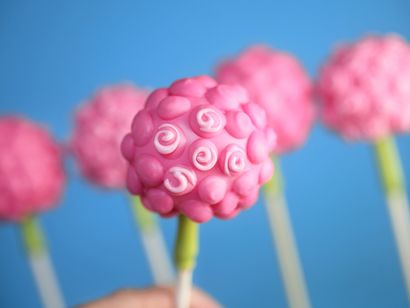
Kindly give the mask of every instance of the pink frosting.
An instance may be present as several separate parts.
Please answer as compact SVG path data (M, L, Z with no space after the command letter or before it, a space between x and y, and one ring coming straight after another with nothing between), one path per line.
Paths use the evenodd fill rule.
M264 124L265 117L264 112L258 105L250 103L245 90L241 87L217 84L214 80L206 76L177 80L170 87L156 90L148 98L144 109L135 116L131 129L122 142L122 153L129 162L127 181L129 192L142 196L142 201L145 207L166 217L182 213L197 222L206 222L214 216L226 219L233 217L241 210L249 207L256 202L259 187L271 177L274 168L268 154L273 150L275 137L272 129Z
M387 36L371 36L349 45L340 46L322 68L317 87L318 93L322 103L322 119L328 126L338 132L347 139L373 140L391 134L410 131L410 45L398 36L389 35Z
M268 125L273 128L277 136L276 146L274 151L278 154L288 151L302 144L307 138L314 116L314 109L311 97L311 83L306 73L296 59L288 54L274 50L264 46L253 46L234 59L226 61L217 67L216 77L218 81L229 84L238 84L246 88L252 101L260 105L266 111Z
M103 88L99 91L88 101L79 108L75 117L75 125L73 135L71 141L71 147L82 172L85 177L94 183L109 188L124 188L127 169L127 164L121 154L120 147L121 141L123 137L128 131L135 113L142 109L148 95L147 91L139 89L131 85L125 84ZM145 127L140 127L144 136L143 130L148 129ZM140 134L137 130L135 134Z
M21 118L13 117L0 117L0 220L8 220L17 221L23 218L27 215L33 214L50 208L55 205L61 195L65 180L61 152L58 146L47 132L42 128L33 123Z

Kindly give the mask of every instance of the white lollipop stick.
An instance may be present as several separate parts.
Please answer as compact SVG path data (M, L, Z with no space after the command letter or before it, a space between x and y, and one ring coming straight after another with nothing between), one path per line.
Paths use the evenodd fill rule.
M35 218L27 218L22 221L20 225L27 254L29 263L44 307L47 308L64 308L65 306L62 294L59 288L57 280L47 249L41 229Z
M160 285L168 285L174 283L174 273L169 255L168 254L163 236L158 224L155 220L154 215L144 208L139 197L133 197L133 210L135 219L140 232L142 242L155 284Z
M289 306L293 308L309 308L310 304L307 289L301 264L298 256L298 252L294 237L288 212L285 199L281 187L281 177L277 160L275 165L276 169L272 180L266 184L265 190L266 196L266 207L268 214L268 219L274 242L280 268Z

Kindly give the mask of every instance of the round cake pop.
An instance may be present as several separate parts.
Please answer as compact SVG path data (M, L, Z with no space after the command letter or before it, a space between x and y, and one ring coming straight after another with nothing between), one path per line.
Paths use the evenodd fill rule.
M136 113L143 108L148 92L137 88L131 85L123 84L104 88L96 93L91 99L78 109L75 118L75 125L73 135L71 141L71 147L82 172L90 181L98 185L109 188L124 188L127 168L127 164L121 154L120 147L123 136L128 132L133 118Z
M370 36L350 45L340 46L322 68L317 87L318 93L322 102L322 119L331 128L338 132L347 139L353 139L372 140L392 134L409 131L410 127L410 46L401 38L395 35L386 36Z
M267 115L268 125L273 128L277 136L277 142L274 150L275 154L280 154L301 145L307 137L314 117L314 108L311 99L311 83L306 73L296 59L289 54L277 51L265 46L255 46L248 49L235 59L226 61L217 67L216 78L219 82L230 84L238 84L244 87L248 91L251 101L256 103L264 109Z
M61 151L58 146L47 132L42 128L33 123L21 118L13 117L0 117L0 220L6 220L17 221L22 219L26 216L32 214L48 209L55 205L62 192L65 181Z
M145 108L136 115L133 121L130 133L125 136L122 145L122 153L129 162L127 185L131 193L141 195L143 204L146 208L163 216L172 216L180 212L196 222L204 222L215 216L226 219L232 217L242 209L246 209L256 202L259 187L271 177L274 168L269 157L275 142L275 135L272 129L266 126L265 112L257 105L249 102L246 91L242 87L219 84L207 76L177 80L168 88L159 89L153 92L147 100Z

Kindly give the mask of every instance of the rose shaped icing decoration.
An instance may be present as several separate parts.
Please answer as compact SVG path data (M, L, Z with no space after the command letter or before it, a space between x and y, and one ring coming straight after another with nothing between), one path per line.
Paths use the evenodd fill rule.
M247 159L245 151L236 144L231 144L226 147L222 156L221 163L221 168L226 175L231 176L241 172L245 169L246 165L246 159Z
M181 146L183 138L181 133L176 126L169 123L166 123L159 126L158 130L154 138L154 145L157 151L161 154L165 155L174 153Z
M125 84L107 87L100 90L90 99L83 104L77 111L75 118L74 132L71 138L70 145L77 162L83 175L92 182L98 185L109 188L121 188L125 187L125 180L127 167L126 160L122 157L120 149L121 142L123 137L129 129L136 112L142 109L148 95L147 91L139 89L129 84ZM144 144L152 135L153 125L150 121L150 117L142 112L136 120L140 125L132 126L136 139L127 141L131 142L125 146L132 148L136 144Z
M49 209L56 204L61 196L65 182L65 180L62 157L62 153L58 145L44 129L33 123L22 118L14 117L0 117L0 219L4 220L17 221L23 219L25 216L34 214Z
M395 35L386 36L370 36L349 45L340 46L323 66L317 84L317 90L321 103L321 116L324 123L347 139L356 140L373 140L387 135L410 131L410 45L401 38Z
M275 134L266 124L264 110L249 101L246 91L242 87L218 84L207 75L175 81L170 87L156 90L148 98L144 108L136 114L129 133L124 137L122 144L122 152L128 163L127 187L131 193L140 195L145 207L165 217L183 214L197 222L206 222L214 216L227 219L232 217L255 203L258 189L264 183L268 181L273 172L273 165L268 156L273 151ZM141 132L146 132L147 137L141 138Z
M216 69L216 79L220 82L235 85L241 85L248 91L250 100L263 108L266 113L268 125L275 131L277 138L274 153L279 154L289 151L302 144L307 137L314 118L314 107L312 101L311 83L306 73L296 59L290 55L264 46L254 46L245 51L236 58L221 63Z
M193 164L198 170L205 171L209 170L213 168L217 162L218 158L218 151L216 147L212 142L205 140L198 140L193 144L191 152L192 162Z

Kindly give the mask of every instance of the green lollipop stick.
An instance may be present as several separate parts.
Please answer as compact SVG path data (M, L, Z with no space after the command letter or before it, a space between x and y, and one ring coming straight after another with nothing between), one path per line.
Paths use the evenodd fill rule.
M59 288L55 274L52 266L44 236L40 226L36 218L32 217L27 217L21 221L20 226L23 241L27 254L30 266L42 301L45 308L64 308L65 306L62 294Z
M198 247L199 229L198 224L192 221L184 215L180 215L179 218L177 235L174 252L175 263L178 273L176 291L176 308L188 308L190 303L190 296L192 288L192 273L196 265L196 261L199 249Z
M290 307L295 308L309 308L310 304L307 289L301 264L299 258L296 244L284 195L283 180L280 170L278 159L274 159L275 171L271 180L265 185L266 207L268 214L269 223L277 254L280 268L288 301Z
M132 197L132 207L135 220L140 232L142 242L154 281L158 285L164 285L173 283L174 279L174 274L172 268L171 262L168 256L168 251L167 253L165 242L158 224L154 215L143 206L139 197Z
M406 286L407 295L410 301L410 214L409 205L406 192L403 173L398 151L394 139L391 137L381 138L375 142L374 147L381 178L384 189L390 218L398 250L399 257Z

